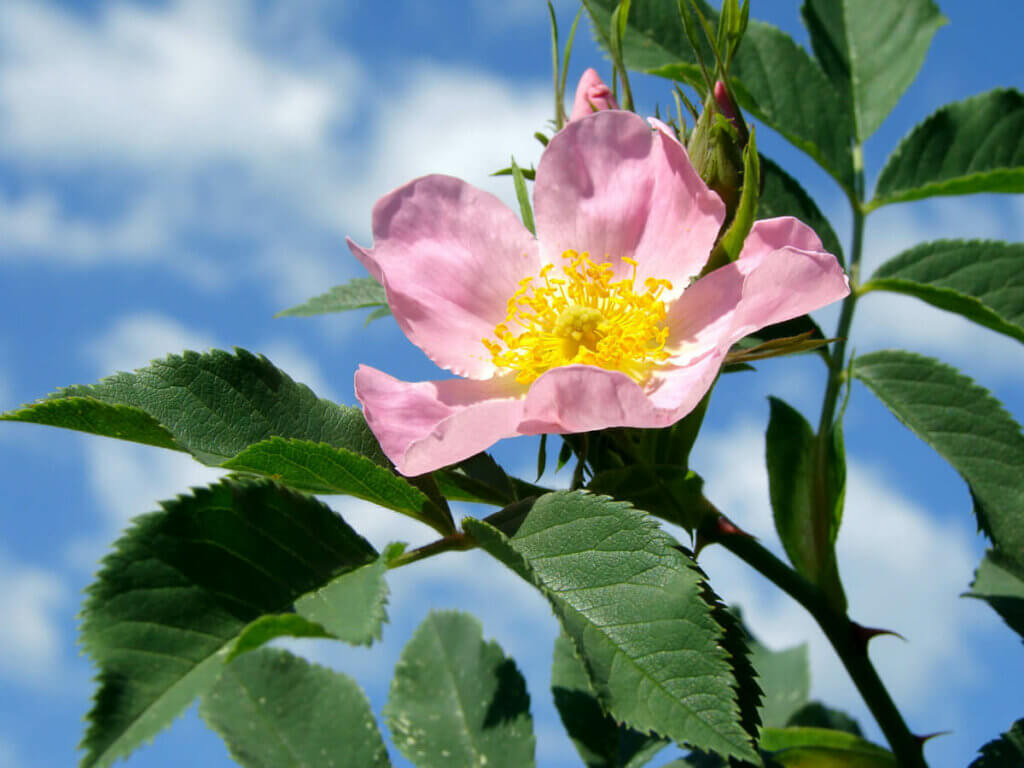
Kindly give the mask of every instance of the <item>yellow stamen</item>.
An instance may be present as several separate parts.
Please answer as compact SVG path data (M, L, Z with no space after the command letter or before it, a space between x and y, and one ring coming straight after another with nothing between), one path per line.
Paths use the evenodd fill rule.
M646 379L652 367L664 362L670 355L663 349L669 332L665 325L667 310L661 294L673 286L667 279L646 278L642 295L634 289L638 264L634 259L623 257L622 261L632 266L630 277L613 282L614 268L610 262L597 264L586 254L567 249L561 256L568 264L560 269L564 277L552 277L553 264L544 265L537 277L524 278L508 303L507 318L495 327L494 334L498 341L482 339L496 367L517 371L516 381L528 385L549 369L570 364L585 364L623 372L639 383Z

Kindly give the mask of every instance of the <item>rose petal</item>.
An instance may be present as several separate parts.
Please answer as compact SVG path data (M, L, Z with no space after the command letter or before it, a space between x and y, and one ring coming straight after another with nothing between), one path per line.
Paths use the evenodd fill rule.
M481 379L493 376L495 369L480 339L492 337L495 325L505 319L507 302L521 278L536 273L540 266L536 242L509 209L495 197L450 176L428 176L415 180L380 199L373 210L374 247L366 250L350 242L351 251L385 287L391 310L403 332L437 364L462 376Z
M363 407L366 420L385 453L402 475L415 476L458 462L484 450L499 440L519 434L516 427L521 419L523 404L520 391L506 380L486 380L453 379L412 383L402 381L369 366L361 365L355 375L355 393Z
M648 276L672 280L675 289L667 298L674 298L703 267L725 215L724 203L698 177L679 142L651 127L639 116L623 111L601 111L571 123L552 138L539 162L534 192L536 225L544 261L560 264L560 254L566 250L588 251L595 261L609 260L616 265L623 256L637 259L639 284ZM629 273L624 266L618 273Z
M738 260L708 274L689 287L669 309L668 324L670 331L667 345L679 359L687 359L714 349L724 352L739 339L760 328L805 314L846 296L849 292L848 280L834 256L824 251L819 239L810 227L790 216L755 222Z
M579 119L599 110L618 109L618 105L612 95L611 91L593 68L588 68L581 77L575 93L573 108L569 118L570 122Z

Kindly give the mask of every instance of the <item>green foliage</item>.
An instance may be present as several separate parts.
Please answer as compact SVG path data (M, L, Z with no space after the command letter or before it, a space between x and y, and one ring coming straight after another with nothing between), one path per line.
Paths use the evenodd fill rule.
M857 357L852 372L915 434L930 445L958 471L970 487L979 524L999 550L1019 563L1024 563L1024 437L1019 426L990 393L952 367L930 358L903 351L881 351Z
M862 731L856 720L844 712L829 707L817 701L810 701L791 715L786 724L788 726L803 726L843 731L858 736L863 736Z
M780 399L772 397L770 401L771 412L766 437L766 455L771 503L776 528L787 554L797 571L826 592L833 606L844 613L846 602L836 564L835 543L840 524L845 483L845 461L840 434L833 435L834 439L819 440L803 416Z
M850 733L835 730L805 727L791 727L782 729L765 728L761 735L761 748L771 753L772 762L786 768L898 768L898 763L891 752Z
M283 637L332 639L334 636L322 626L294 613L264 615L256 619L241 631L224 660L228 662L243 654L261 647L272 640Z
M572 641L563 633L556 639L551 674L552 691L563 725L587 768L640 768L669 743L656 735L642 733L620 724L605 712L590 683L583 662L577 655Z
M534 764L534 737L525 682L515 665L494 642L484 642L480 622L469 614L453 612L431 612L404 648L396 668L384 714L395 745L418 768L469 766L493 768L531 768Z
M999 738L988 743L981 748L979 757L970 764L969 768L1018 768L1024 761L1024 718L1015 722L1008 731Z
M222 736L235 760L245 768L320 768L329 765L338 768L386 768L391 764L368 700L357 683L345 675L308 662L282 650L262 649L236 659L224 667L219 679L201 699L200 713L207 724Z
M769 158L761 155L760 160L761 176L764 186L760 196L757 217L761 219L783 216L793 216L811 227L819 236L825 249L836 256L842 264L844 260L842 247L829 221L822 213L817 205L799 183Z
M851 147L852 139L850 114L839 94L813 59L787 35L771 25L751 20L730 70L738 104L813 158L848 191L855 187ZM699 74L695 55L686 37L674 2L637 2L632 9L623 46L624 62L633 69L691 83ZM583 0L598 30L606 29L615 0ZM717 21L717 15L710 6L701 0L702 11L709 19ZM608 40L603 38L602 43L608 49Z
M531 234L535 234L535 228L533 212L528 191L526 186L524 174L512 157L510 168L511 168L517 200L519 205L523 224Z
M630 466L598 472L588 486L589 490L631 503L636 507L682 527L691 532L698 528L705 517L713 512L702 493L703 479L693 471L687 471L677 466L637 464Z
M277 313L274 317L302 317L367 308L374 308L374 314L383 309L383 315L390 314L388 307L385 290L373 277L353 278L347 283L333 287L329 292L315 297L302 304Z
M324 586L301 597L295 602L295 610L301 616L324 627L335 637L355 645L369 645L381 637L382 624L387 621L386 605L389 592L385 577L389 559L386 553L372 562L344 573Z
M980 564L967 596L985 600L1001 616L1010 628L1024 639L1024 568L1019 557L1015 559L994 550L989 550Z
M274 437L250 446L222 466L228 469L269 477L298 490L322 494L345 494L357 497L409 516L433 527L444 535L455 530L449 512L404 478L360 454L323 443Z
M1024 342L1024 244L993 241L940 240L921 244L896 256L878 268L870 280L857 289L861 294L874 290L883 290L913 296L941 309L957 313L976 323Z
M938 195L954 195L985 192L1024 193L1024 95L1013 89L998 89L944 106L911 131L889 158L880 175L871 208L895 202L915 200Z
M504 533L482 521L467 519L463 527L485 549L539 589L549 601L585 665L594 690L612 718L639 731L653 731L682 743L759 763L750 734L745 731L736 694L737 674L724 643L726 631L713 619L714 610L704 591L710 591L692 560L648 516L623 503L582 492L557 492L543 496L514 518L518 524L504 525Z
M764 694L761 709L761 718L765 728L778 728L788 725L791 717L807 703L810 689L810 673L807 644L803 644L778 651L772 651L755 640L749 640L751 661L757 672L758 679Z
M545 493L549 490L508 475L486 451L473 456L453 467L437 471L433 475L443 495L450 500L505 506L521 499Z
M212 684L240 635L256 619L289 611L296 599L376 557L373 548L323 503L267 482L224 481L162 504L162 510L139 518L105 559L96 582L90 586L82 615L81 642L99 668L99 685L83 744L85 766L107 766L154 736Z
M862 143L876 130L914 80L927 53L933 34L947 22L932 0L902 0L898 4L887 0L806 0L802 7L802 16L808 29L816 58L845 102L852 105L854 137Z
M360 411L317 398L307 386L297 383L263 357L238 349L232 354L218 349L202 354L189 351L157 361L132 373L119 373L93 385L77 385L62 389L45 399L2 415L0 419L46 424L165 447L183 449L205 464L216 466L233 457L252 444L277 436L321 442L366 456L382 466L387 462Z

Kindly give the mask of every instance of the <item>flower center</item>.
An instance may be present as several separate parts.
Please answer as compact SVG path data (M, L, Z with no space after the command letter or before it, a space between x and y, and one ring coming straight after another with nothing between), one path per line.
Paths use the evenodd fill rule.
M668 334L665 324L667 309L660 297L664 290L672 290L672 284L665 279L647 278L642 294L635 290L637 262L629 257L621 259L632 266L631 277L613 282L614 270L610 262L597 264L586 254L567 249L561 256L568 263L561 268L562 277L551 276L554 264L544 265L538 277L525 277L509 301L506 319L495 327L494 334L498 341L482 339L495 365L501 368L517 371L516 381L528 385L549 369L570 364L585 364L623 372L639 383L644 381L653 366L665 361L669 356L664 347Z

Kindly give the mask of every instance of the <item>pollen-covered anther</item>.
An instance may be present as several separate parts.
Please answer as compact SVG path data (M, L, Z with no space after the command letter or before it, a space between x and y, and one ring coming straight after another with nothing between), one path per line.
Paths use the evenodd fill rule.
M629 278L615 280L615 269L611 262L595 263L588 254L567 250L562 255L561 277L552 276L556 265L546 264L537 276L524 279L508 302L507 317L494 328L494 336L499 340L483 339L496 367L516 371L517 382L529 384L549 369L570 364L585 364L623 372L639 383L645 380L653 367L665 361L670 355L663 349L669 332L665 325L667 310L660 296L673 285L667 280L649 277L644 282L644 293L635 290L637 262L627 256L621 260L632 267Z

